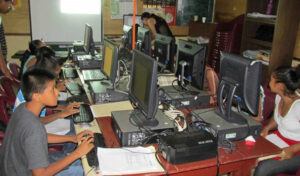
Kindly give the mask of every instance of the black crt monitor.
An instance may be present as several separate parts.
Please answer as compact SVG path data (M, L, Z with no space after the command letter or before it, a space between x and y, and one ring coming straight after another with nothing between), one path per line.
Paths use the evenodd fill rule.
M190 42L182 40L179 40L178 43L177 53L176 60L176 73L175 73L178 78L179 82L179 85L183 86L186 84L190 84L195 87L201 90L203 90L203 85L205 73L206 59L206 47Z
M93 31L92 27L88 24L85 24L85 28L84 41L84 49L86 53L87 54L91 54L93 57L95 54L95 44L93 38Z
M133 26L133 14L125 14L127 15L123 15L123 25ZM143 27L143 22L141 16L142 15L136 15L135 20L135 24L137 24L141 27Z
M138 27L137 38L136 45L136 49L141 51L146 54L150 56L152 55L151 40L151 31L148 29L142 27Z
M158 121L154 118L157 111L158 105L157 72L157 61L152 58L148 55L137 50L133 50L133 59L131 75L131 80L129 92L129 97L132 103L134 103L138 109L138 111L132 113L130 118L132 118L137 125L142 126L149 126L153 127L158 125Z
M235 105L239 107L252 115L257 116L259 110L260 88L261 72L262 64L256 60L246 58L239 55L223 52L221 52L221 59L219 77L220 75L220 82L217 95L218 99L218 104L220 112L221 117L225 120L232 123L239 124L246 124L247 120L237 113L232 111L232 105Z
M118 57L119 47L117 44L110 40L105 38L104 41L104 53L103 70L102 70L103 72L108 78L111 82L113 84L114 84L118 75Z
M123 47L128 49L131 50L132 48L133 33L132 26L124 25L123 26L123 32L122 43Z
M159 61L158 62L159 70L162 71L165 69L167 69L173 72L174 72L174 67L173 69L174 61L174 48L175 44L173 38L169 36L167 36L160 34L156 34L154 44L154 58Z

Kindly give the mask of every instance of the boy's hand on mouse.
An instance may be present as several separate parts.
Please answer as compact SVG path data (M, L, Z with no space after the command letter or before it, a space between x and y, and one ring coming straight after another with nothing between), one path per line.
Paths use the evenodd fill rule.
M70 103L72 104L68 104L68 105L63 107L61 112L62 114L62 118L64 118L71 115L78 113L79 113L79 109L78 109L80 105L78 104L80 103Z
M80 133L76 135L76 141L78 142L82 141L87 138L93 138L94 136L93 132L89 130L85 130Z
M91 138L87 138L83 139L83 140L79 146L78 146L74 152L75 155L79 157L78 158L82 156L87 154L88 152L94 148L94 138L90 137Z

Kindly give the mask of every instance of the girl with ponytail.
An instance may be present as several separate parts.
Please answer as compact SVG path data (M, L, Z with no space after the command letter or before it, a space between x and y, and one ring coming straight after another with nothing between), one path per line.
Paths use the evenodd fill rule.
M283 149L283 156L279 159L272 159L261 161L255 171L255 176L259 176L276 175L282 173L295 174L300 166L300 99L300 64L296 68L288 67L281 67L275 70L271 75L271 80L269 84L272 92L276 93L274 114L267 125L262 129L261 136L266 137L271 130L277 130L273 133L276 135L288 144L289 146Z

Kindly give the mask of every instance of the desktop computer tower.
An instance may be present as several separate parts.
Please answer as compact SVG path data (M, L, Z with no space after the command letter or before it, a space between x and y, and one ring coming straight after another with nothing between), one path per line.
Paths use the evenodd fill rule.
M218 108L212 108L210 109L193 110L193 114L197 114L199 118L207 123L211 124L211 127L214 133L218 134L218 143L220 144L225 140L235 141L244 140L246 137L251 135L256 138L260 136L260 134L262 127L261 123L258 122L249 116L242 113L239 113L240 116L241 114L241 118L245 118L247 122L247 124L237 124L229 122L223 119L221 116ZM238 112L233 112L236 113Z
M160 95L160 97L164 97L165 101L170 102L168 103L172 105L177 109L190 108L194 108L207 106L210 105L210 95L204 91L195 88L191 86L188 87L188 90L182 90L182 91L179 89L183 89L179 86L174 86L176 85L172 86L167 86L161 87L163 91L163 95Z
M134 111L131 110L128 110L124 111L116 111L111 114L112 119L111 124L112 122L112 127L119 142L121 146L136 146L143 145L145 140L149 137L149 134L148 134L141 130L143 128L139 128L130 117L132 112ZM147 127L143 130L150 130L154 132L159 133L165 130L171 129L173 132L174 128L174 124L161 110L157 110L156 116L154 117L158 120L159 124L157 126L153 127Z

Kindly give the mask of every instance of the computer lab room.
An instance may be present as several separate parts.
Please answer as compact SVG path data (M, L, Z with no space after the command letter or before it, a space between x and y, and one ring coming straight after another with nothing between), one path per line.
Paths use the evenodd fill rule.
M130 175L173 176L300 176L300 0L77 0L0 0L0 176L24 175L45 176L51 175L64 176Z

